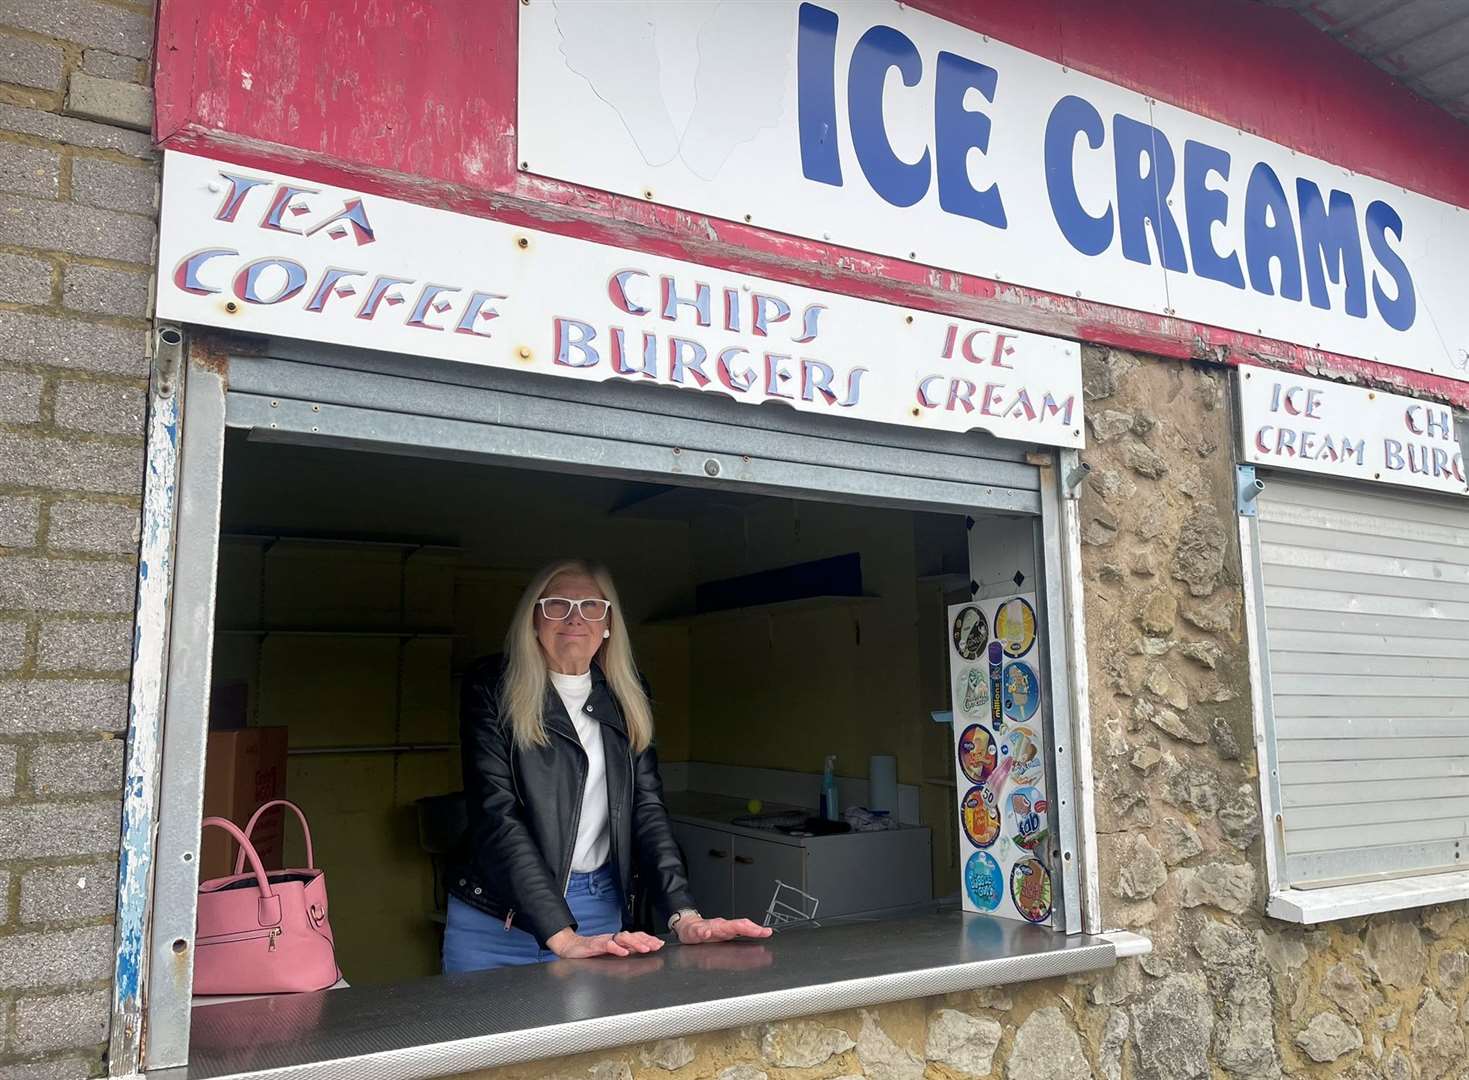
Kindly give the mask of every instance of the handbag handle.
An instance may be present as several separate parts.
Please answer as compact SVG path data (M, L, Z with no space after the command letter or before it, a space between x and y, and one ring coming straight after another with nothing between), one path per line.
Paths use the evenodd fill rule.
M202 827L212 826L226 829L240 846L240 864L248 857L262 896L268 899L274 895L264 868L255 849L246 834L233 823L226 819L218 817L207 817L201 822Z
M287 799L277 799L268 802L257 808L250 818L243 832L247 843L253 835L253 829L264 812L276 806L284 806L294 812L302 827L305 842L306 858L306 868L315 870L314 858L311 835L305 814L297 805ZM237 856L234 874L242 874L246 855L243 846Z

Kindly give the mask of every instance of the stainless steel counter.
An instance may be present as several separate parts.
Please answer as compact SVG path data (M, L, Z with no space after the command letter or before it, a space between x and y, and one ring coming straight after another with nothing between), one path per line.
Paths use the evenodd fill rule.
M764 941L688 947L670 944L657 954L640 958L573 961L195 1008L189 1067L150 1075L171 1080L201 1080L269 1074L272 1080L418 1079L860 1006L1111 967L1116 961L1114 946L1106 941L952 911L897 918L789 928Z

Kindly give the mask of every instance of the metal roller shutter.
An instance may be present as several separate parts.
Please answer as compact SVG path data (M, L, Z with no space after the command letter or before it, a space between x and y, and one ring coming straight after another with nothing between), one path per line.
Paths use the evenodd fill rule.
M571 468L587 474L609 473L656 482L694 482L762 494L784 494L923 509L986 510L1036 516L1041 510L1039 469L1025 459L1029 447L978 433L936 432L801 413L778 406L751 407L716 395L607 382L594 384L464 364L283 342L263 354L230 356L227 423L257 439L302 441L376 451L488 461L533 468Z
M1284 830L1284 878L1295 888L1464 868L1469 834L1469 504L1427 495L1401 495L1271 477L1258 500L1260 567L1281 812Z

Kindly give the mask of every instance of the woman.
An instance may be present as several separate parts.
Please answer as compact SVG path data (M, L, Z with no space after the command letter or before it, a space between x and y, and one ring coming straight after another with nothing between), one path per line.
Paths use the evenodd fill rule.
M635 869L659 920L686 945L771 934L748 920L704 919L693 906L686 870L661 799L649 700L636 668L613 582L606 570L578 560L547 565L530 583L514 613L503 657L480 665L465 682L460 729L469 827L465 869L452 877L443 956L446 973L570 958L649 953L663 947L660 937L623 929L634 908L632 888Z

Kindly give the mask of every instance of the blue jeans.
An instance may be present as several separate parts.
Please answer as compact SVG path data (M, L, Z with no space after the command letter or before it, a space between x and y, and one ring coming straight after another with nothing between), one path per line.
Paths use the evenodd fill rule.
M448 900L447 917L443 949L443 969L445 974L545 962L556 959L555 954L541 947L532 934L517 928L506 928L503 919L497 919L450 895ZM578 925L577 933L584 936L612 933L622 930L622 908L620 890L615 873L608 864L591 873L572 873L566 895L567 902Z

